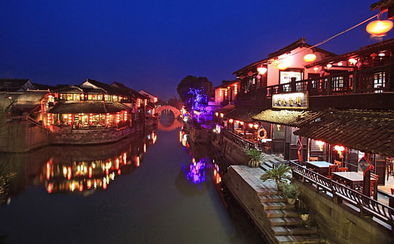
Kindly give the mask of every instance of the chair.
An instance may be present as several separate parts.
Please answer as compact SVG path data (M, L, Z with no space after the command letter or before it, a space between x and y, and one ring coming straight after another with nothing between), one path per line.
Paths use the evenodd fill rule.
M332 179L332 173L337 171L338 170L338 166L334 164L335 165L330 165L328 171L328 175L327 177L331 179Z
M338 167L338 172L347 172L348 170L348 168L346 167Z
M317 157L309 157L309 161L317 161L320 159Z
M334 164L338 166L339 168L342 164L342 162L337 160L334 160Z

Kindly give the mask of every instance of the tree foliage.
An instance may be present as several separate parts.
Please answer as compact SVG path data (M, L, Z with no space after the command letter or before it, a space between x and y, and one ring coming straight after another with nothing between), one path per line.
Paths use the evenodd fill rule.
M200 94L205 94L208 100L213 94L213 90L212 83L205 77L197 77L189 75L184 78L180 82L177 87L177 92L179 96L185 105L189 108L191 108L193 104L192 104L194 100L192 96L196 96L196 93L190 92L191 91L201 90Z

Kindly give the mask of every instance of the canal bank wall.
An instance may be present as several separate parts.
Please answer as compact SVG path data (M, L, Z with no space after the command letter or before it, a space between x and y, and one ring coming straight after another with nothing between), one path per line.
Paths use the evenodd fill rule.
M7 122L4 118L0 120L0 152L27 152L50 144L49 141L49 131L46 129L32 123L28 121L19 121Z
M316 188L311 188L300 182L295 181L294 184L297 184L301 192L300 198L307 203L313 214L313 218L321 229L325 231L321 232L325 239L329 240L329 243L333 243L350 244L354 243L361 244L376 244L374 243L385 244L394 243L394 238L393 233L379 225L369 217L363 216L353 213L350 209L346 209L342 206L332 201L332 198L328 198L316 191Z
M148 124L140 123L135 123L133 127L117 129L90 129L80 130L72 129L69 127L57 128L57 131L52 131L35 122L21 118L20 120L7 120L5 113L0 113L0 152L21 153L28 152L49 145L81 145L100 144L113 143L129 136L140 132L146 129L155 128L157 126L154 122Z

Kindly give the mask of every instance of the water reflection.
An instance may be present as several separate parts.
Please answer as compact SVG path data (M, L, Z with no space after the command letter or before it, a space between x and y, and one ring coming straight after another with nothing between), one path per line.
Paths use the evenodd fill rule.
M212 175L212 181L216 184L221 184L221 178L219 165L215 163L215 159L212 157L212 153L210 153L209 149L206 145L196 144L191 143L191 137L186 128L182 128L179 133L179 140L182 146L191 154L192 160L188 165L184 165L182 169L185 175L186 179L190 182L194 184L198 184L202 183L206 181L206 175Z
M29 153L21 154L16 154L6 153L0 154L0 205L10 203L10 199L14 196L22 192L28 186L32 184L37 185L44 185L47 192L51 194L69 192L87 195L91 194L98 190L104 190L120 175L129 174L139 167L143 161L144 153L146 153L150 145L156 144L157 136L156 132L152 131L150 132L133 136L112 144L88 146L53 146L40 149Z

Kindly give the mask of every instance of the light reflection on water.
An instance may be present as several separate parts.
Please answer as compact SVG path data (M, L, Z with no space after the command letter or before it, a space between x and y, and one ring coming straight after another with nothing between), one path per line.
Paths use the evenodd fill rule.
M98 190L104 190L120 175L125 174L129 174L140 166L148 147L156 143L157 137L156 132L152 131L148 133L134 136L109 145L79 146L53 146L44 148L28 153L21 154L7 153L0 154L0 205L5 204L10 204L12 197L20 193L31 184L36 185L43 185L49 194L70 192L88 195L93 193Z
M0 174L6 187L0 187L2 203L6 203L8 198L12 199L10 204L0 206L0 244L2 235L6 235L4 243L138 243L159 244L166 243L261 243L260 237L238 206L229 201L222 193L219 165L209 157L205 146L191 145L184 149L179 140L179 129L172 131L166 130L130 138L113 144L83 147L48 147L26 154L13 155L7 154L0 154ZM197 168L193 165L193 156L196 164L200 161L201 165Z

